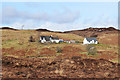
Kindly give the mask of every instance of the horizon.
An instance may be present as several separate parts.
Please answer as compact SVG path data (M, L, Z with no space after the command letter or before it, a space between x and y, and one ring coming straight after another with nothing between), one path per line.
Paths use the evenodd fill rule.
M84 30L84 29L95 28L95 27L88 27L88 28L84 28L84 29L76 29L76 30L67 30L67 31L53 31L53 30L45 29L45 28L38 28L38 29L43 29L44 30L44 29L49 31L53 31L53 32L67 32L67 31L77 31L77 30ZM13 28L9 26L0 26L0 30L1 28L12 28L12 29L16 29L16 30L37 30L37 29L16 29L16 28ZM112 27L112 28L115 28L116 30L120 30L120 29L118 29L112 26L109 26L109 27L102 27L102 28L111 28ZM98 28L98 27L97 28ZM100 27L101 28L101 27Z
M91 27L96 28L104 28L113 27L117 29L118 29L117 19L118 17L118 3L116 2L76 2L78 3L74 2L73 3L69 2L33 2L3 2L2 7L2 11L3 15L1 16L3 17L2 24L0 24L0 26L11 26L11 28L20 29L21 29L24 24L24 29L45 29L53 31L62 31L60 32L75 30L79 30Z

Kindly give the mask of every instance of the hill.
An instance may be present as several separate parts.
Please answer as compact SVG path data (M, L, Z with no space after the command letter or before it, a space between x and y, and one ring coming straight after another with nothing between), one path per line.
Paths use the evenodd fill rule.
M93 28L91 27L86 29L80 30L76 30L70 31L66 31L63 33L69 33L76 34L80 36L87 37L89 37L94 36L92 37L96 36L96 37L103 34L114 33L118 32L119 30L116 29L112 27L106 28Z
M1 27L0 29L7 30L18 30L13 28L8 27Z
M36 31L48 32L54 32L46 29L45 29L36 29Z
M80 30L67 31L64 33L67 33L75 31L93 31L98 32L111 31L119 31L113 27L105 28L93 28L91 27L86 29Z
M118 34L116 30L99 32L91 31L79 31L78 29L78 34L82 32L85 37L91 33L98 34L97 38L100 44L92 45L90 46L94 46L96 49L94 53L94 55L90 55L88 49L87 51L88 45L80 45L83 41L84 37L77 34L72 33L64 33L50 32L46 30L41 31L40 29L39 31L33 30L18 30L18 31L6 29L5 30L1 30L2 34L1 38L2 40L2 48L0 49L2 52L2 74L3 78L53 78L101 78L113 78L118 77L117 73L119 72L117 70L119 66L118 62L119 63L120 62L118 58L120 55L118 55L119 46L118 45ZM38 42L39 38L42 35L48 36L51 35L56 36L61 39L68 40L72 40L82 42L80 43L70 43L72 44L66 43L61 43L57 44L53 43L48 43L42 44ZM35 42L29 42L29 37L32 35L34 39L35 37Z
M37 29L34 31L46 32L52 32L61 33L63 32L57 31L53 31L46 29Z

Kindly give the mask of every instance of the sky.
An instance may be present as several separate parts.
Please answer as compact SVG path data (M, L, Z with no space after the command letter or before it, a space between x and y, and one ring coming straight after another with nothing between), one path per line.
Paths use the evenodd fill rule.
M46 29L54 31L61 31L78 30L83 29L91 27L99 28L102 27L113 27L118 28L118 3L116 2L2 2L2 7L0 8L2 11L2 19L0 26L9 26L16 29L21 29L24 24L24 29L40 29L38 28Z

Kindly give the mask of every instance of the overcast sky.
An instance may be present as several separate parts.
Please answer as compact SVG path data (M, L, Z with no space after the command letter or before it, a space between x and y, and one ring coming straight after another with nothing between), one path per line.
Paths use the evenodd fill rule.
M47 29L54 31L62 31L77 30L86 28L91 27L109 27L114 26L112 27L118 28L117 22L118 18L118 3L116 2L70 2L72 3L68 2L6 2L2 3L2 24L0 24L0 26L11 26L12 28L21 29L21 26L24 25L24 29L36 29L40 28Z

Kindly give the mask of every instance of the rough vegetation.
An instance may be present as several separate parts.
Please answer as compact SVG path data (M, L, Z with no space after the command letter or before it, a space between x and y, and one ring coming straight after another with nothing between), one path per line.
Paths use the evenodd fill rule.
M118 78L118 67L120 67L117 63L113 63L107 60L101 59L83 59L80 57L74 56L70 58L54 59L49 59L31 58L21 58L21 59L10 57L3 57L3 62L2 60L3 66L3 78Z
M59 78L57 77L64 78L112 78L119 77L117 73L118 73L119 62L118 57L120 57L118 53L119 48L118 43L118 36L119 36L117 31L112 29L108 30L105 30L101 32L94 31L90 31L93 29L86 31L79 31L63 33L52 32L46 31L47 32L42 31L28 30L9 30L3 29L2 31L1 29L2 35L3 36L0 36L2 40L2 47L0 50L2 50L2 58L3 62L2 69L2 74L3 78ZM60 38L60 39L69 40L79 41L81 43L70 43L72 44L66 43L54 44L50 43L44 44L39 43L39 36L41 36L42 35L48 36L51 35L56 36ZM84 38L84 36L92 36L90 35L96 36L99 42L99 44L95 45L90 45L94 47L93 51L86 50L89 49L89 45L81 45L82 42ZM33 35L35 42L29 42L29 37ZM90 54L90 55L87 54L91 53Z

